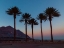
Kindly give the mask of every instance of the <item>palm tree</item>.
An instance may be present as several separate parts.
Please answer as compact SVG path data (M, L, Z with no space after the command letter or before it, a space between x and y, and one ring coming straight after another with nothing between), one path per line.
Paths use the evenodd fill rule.
M20 14L21 14L21 13L18 8L18 7L15 6L15 7L10 8L5 12L9 15L13 15L14 19L14 41L16 38L16 16Z
M28 13L24 13L26 14L23 14L20 20L20 22L25 22L25 26L26 38L26 42L27 40L27 22L31 17L29 16L32 16Z
M38 22L33 18L31 18L28 22L29 25L30 23L32 30L32 38L34 42L33 30L33 25L38 25Z
M40 20L41 32L41 36L43 42L43 38L42 27L42 20L45 21L47 20L47 18L44 13L40 13L37 18L39 20Z
M60 12L59 14L58 10L56 10L56 9L52 7L48 7L45 11L46 16L47 14L48 19L50 22L51 34L51 42L53 42L53 38L52 29L52 23L51 22L53 17L59 17L60 16Z

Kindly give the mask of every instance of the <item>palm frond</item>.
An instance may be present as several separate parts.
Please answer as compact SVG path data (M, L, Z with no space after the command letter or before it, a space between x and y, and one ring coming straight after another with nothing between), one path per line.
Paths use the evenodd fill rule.
M9 9L5 12L8 13L6 14L13 15L13 13L11 9Z
M45 10L45 14L48 16L60 17L58 16L60 16L60 12L59 14L58 10L55 9L57 8L49 7Z
M47 19L46 15L44 13L40 13L37 18L38 20L42 20L46 21Z
M28 13L26 13L22 15L23 20L24 19L28 19L27 20L31 18L30 16L32 16Z
M61 14L57 11L55 11L52 15L52 16L57 17L61 16L59 15Z
M24 22L24 20L19 20L19 22Z
M16 7L9 8L6 12L8 13L6 14L12 15L16 14L17 15L21 14L23 12L19 12L21 11L17 8L19 7L14 6Z
M28 19L28 24L38 25L38 22L33 18L29 20Z
M26 13L22 14L20 21L21 22L29 23L28 22L29 19L30 21L31 15L29 13Z

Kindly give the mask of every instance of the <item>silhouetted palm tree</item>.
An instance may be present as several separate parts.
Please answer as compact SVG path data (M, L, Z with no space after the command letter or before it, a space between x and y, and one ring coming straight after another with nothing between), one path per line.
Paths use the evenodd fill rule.
M56 9L52 7L48 7L45 11L46 16L47 14L48 19L50 22L51 34L51 40L53 43L53 39L52 28L52 23L51 22L53 17L59 17L60 15L58 11L57 9L56 11Z
M44 13L40 13L37 18L39 20L40 20L41 32L41 36L43 42L43 38L42 27L42 20L46 21L47 19L47 18Z
M18 7L15 6L15 7L10 8L6 11L8 15L13 15L14 19L14 41L16 38L16 15L22 14L21 13L18 8Z
M26 42L27 40L27 22L31 17L29 16L32 16L28 13L24 13L26 14L23 14L20 20L20 22L25 22L25 26L26 36Z
M33 30L33 25L38 25L38 22L33 18L29 20L28 23L29 24L31 25L32 31L32 38L34 42Z

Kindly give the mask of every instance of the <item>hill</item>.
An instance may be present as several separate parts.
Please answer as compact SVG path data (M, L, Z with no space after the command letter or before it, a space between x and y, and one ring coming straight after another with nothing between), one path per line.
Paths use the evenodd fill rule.
M5 27L3 26L1 27L0 28L0 39L3 38L3 39L8 38L14 38L14 28L10 26ZM24 38L25 40L26 36L26 35L22 32L20 30L16 30L16 38ZM27 36L29 39L30 37L27 35Z

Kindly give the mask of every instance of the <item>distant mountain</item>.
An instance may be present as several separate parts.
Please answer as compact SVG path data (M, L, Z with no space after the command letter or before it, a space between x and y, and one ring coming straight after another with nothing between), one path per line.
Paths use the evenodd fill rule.
M9 37L14 37L14 28L10 26L4 27L5 26L1 27L0 28L0 38ZM16 30L16 38L26 38L26 35L22 32L20 30ZM28 36L27 34L28 38L31 38Z

